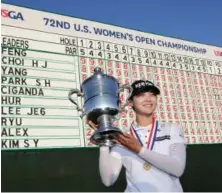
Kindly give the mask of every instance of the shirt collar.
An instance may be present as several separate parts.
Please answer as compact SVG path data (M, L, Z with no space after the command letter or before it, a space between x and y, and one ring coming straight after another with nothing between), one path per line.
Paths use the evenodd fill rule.
M151 125L153 124L146 125L148 126L141 126L137 123L135 122L134 121L133 126L135 130L135 131L142 130L147 129L145 130L151 129Z

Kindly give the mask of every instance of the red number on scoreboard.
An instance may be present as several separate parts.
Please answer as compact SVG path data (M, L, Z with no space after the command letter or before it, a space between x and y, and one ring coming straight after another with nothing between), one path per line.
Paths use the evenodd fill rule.
M156 75L154 76L155 80L159 80L159 75Z
M124 72L124 76L127 77L128 77L129 73L128 75L128 71L125 70Z
M174 117L175 119L179 119L177 112L176 114L175 112Z
M164 96L168 96L168 92L165 88L164 91Z
M176 104L176 98L172 98L171 100L172 104Z
M214 131L211 127L210 132L210 134L213 135L214 133Z
M124 69L128 69L128 64L124 63Z
M169 102L169 101L168 97L165 98L167 105Z
M184 83L185 81L185 79L183 78L181 78L181 82Z
M172 73L170 69L167 69L167 74L170 75L172 74L170 73Z
M188 114L187 113L188 119L192 119L191 113L189 113Z
M132 67L133 71L136 71L136 65L133 65Z
M211 136L210 139L211 142L215 143L215 139L214 136Z
M190 106L186 106L186 110L187 112L191 112Z
M150 67L146 67L146 72L151 72L151 68Z
M121 70L117 69L116 72L117 76L121 76Z
M171 119L172 119L172 113L170 111L168 114L168 118Z
M139 70L142 71L143 71L143 66L139 66Z
M183 100L182 99L178 99L180 105L184 104L183 103Z
M200 135L201 135L201 131L199 127L197 130L197 134Z
M181 90L181 85L179 84L177 84L176 88L179 90Z
M203 129L203 133L206 135L208 135L207 129Z
M203 141L203 137L202 136L198 136L200 137L198 138L200 143L204 142Z
M184 106L180 106L180 111L183 112L184 112Z
M163 103L162 98L161 96L159 99L159 103Z
M173 80L172 76L168 76L168 81L170 82L174 81ZM173 88L173 87L172 86L172 88Z
M169 105L167 105L167 111L171 111L171 106Z
M161 112L161 118L164 119L165 119L165 115L164 112Z
M194 136L192 136L192 142L195 143L196 143L196 137Z
M98 64L99 62L99 65L103 65L103 60L99 60Z
M190 139L187 135L186 137L186 143L189 144L190 143Z
M125 84L129 84L129 79L125 79Z
M159 105L160 111L164 111L163 105Z
M112 61L109 61L108 63L108 67L112 67Z
M173 110L176 111L177 111L177 105L173 105Z
M160 82L158 82L160 81L156 82L156 84L159 88L160 86Z
M195 112L194 116L195 120L198 120L198 116Z
M113 70L112 69L108 69L108 71L109 75L113 75Z
M86 72L87 70L85 65L83 65L81 69L82 72Z
M209 137L207 135L204 140L205 143L209 143Z
M195 135L195 131L192 127L191 132L192 133L190 134Z
M91 64L89 65L93 65L95 62L95 60L94 59L90 59L89 63Z
M82 74L82 80L84 81L87 77L87 75L86 74Z
M184 121L186 118L186 117L185 113L182 113L181 116Z
M94 71L94 67L92 65L90 68L90 72L93 73Z
M122 125L126 127L127 127L128 123L127 125L127 120L122 120Z
M157 73L158 73L158 69L156 68L154 68L154 72Z
M120 63L116 62L116 68L120 68Z
M164 69L161 68L160 70L161 74L164 74Z
M192 108L193 112L196 112L196 107L193 106Z
M121 115L121 116L125 118L126 116L126 112L122 112Z
M194 79L194 84L196 84L197 86L198 82L197 79Z
M86 63L86 59L84 58L80 58L80 60L81 64L85 64Z
M165 75L162 75L161 77L162 81L166 81Z
M204 114L201 114L201 119L204 120L205 118L204 119Z
M189 135L188 129L186 127L184 130L184 134L187 135Z
M131 110L129 114L131 119L132 118L134 117L134 112L132 111Z
M177 77L175 77L175 82L179 83L177 82L179 82L179 78Z

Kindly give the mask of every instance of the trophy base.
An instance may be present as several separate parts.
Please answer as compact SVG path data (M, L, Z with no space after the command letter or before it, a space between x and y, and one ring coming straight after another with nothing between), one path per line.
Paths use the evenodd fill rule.
M99 130L96 130L92 136L91 136L90 140L93 144L98 145L108 146L110 147L116 144L114 137L116 135L122 132L117 128L113 127L111 128L108 129L110 130L100 132Z
M100 145L111 146L115 144L116 144L114 137L114 135L116 135L122 132L119 128L112 126L112 122L113 120L112 116L107 114L103 114L97 119L98 123L98 127L91 137L90 140L93 144Z

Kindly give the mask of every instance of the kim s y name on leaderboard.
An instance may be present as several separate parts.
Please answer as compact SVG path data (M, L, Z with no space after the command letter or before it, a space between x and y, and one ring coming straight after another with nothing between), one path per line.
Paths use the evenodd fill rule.
M104 146L100 145L99 165L99 169L102 182L107 186L113 185L117 179L121 170L122 166L125 167L126 171L125 175L127 184L125 192L170 192L174 191L179 192L183 192L183 189L179 179L184 172L186 161L186 144L182 129L183 128L172 123L161 122L156 118L154 116L154 112L157 106L157 100L160 90L151 82L147 80L138 80L131 84L133 91L129 99L129 103L135 112L136 118L132 123L127 133L118 134L114 137L117 143L117 144L111 147ZM87 119L87 123L94 129L98 127L91 121Z

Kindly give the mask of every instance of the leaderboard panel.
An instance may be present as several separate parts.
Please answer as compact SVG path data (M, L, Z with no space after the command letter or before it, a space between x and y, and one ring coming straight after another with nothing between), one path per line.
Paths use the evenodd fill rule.
M78 58L65 54L64 50L66 46L57 44L52 42L43 42L50 37L53 41L53 38L62 40L64 37L57 35L43 34L39 33L39 37L44 36L44 39L36 38L32 41L29 37L29 32L14 28L4 27L2 35L2 61L1 65L2 71L2 83L1 87L2 101L2 129L1 133L3 149L26 148L77 147L85 146L84 138L82 130L82 122L76 109L67 99L69 90L79 85L79 79ZM14 34L14 30L18 30L18 33ZM26 38L21 37L25 34ZM78 98L75 99L80 103Z
M134 80L143 79L148 79L154 82L161 90L161 94L158 100L158 107L155 114L161 121L172 122L183 126L185 136L188 144L222 143L222 60L218 53L222 49L204 45L204 49L200 49L196 55L191 52L174 50L155 46L149 41L147 45L139 44L134 44L119 40L114 40L110 37L99 37L95 35L86 35L82 32L71 33L67 30L52 29L47 27L44 18L53 17L53 21L66 20L74 23L76 19L14 6L2 4L4 10L14 10L13 14L17 15L17 19L2 16L2 35L1 40L2 60L1 64L2 72L1 90L2 98L2 125L1 133L3 150L22 149L66 148L83 147L94 147L88 140L93 132L85 123L85 119L81 119L79 113L73 103L68 100L68 93L71 88L79 88L82 82L92 75L95 67L100 66L104 72L117 78L120 84L131 84ZM135 117L133 110L128 108L126 113L121 113L121 119L113 123L126 132ZM120 99L124 103L128 95L127 91L120 94ZM35 18L35 25L25 17L28 13ZM84 102L76 96L75 100L82 106ZM99 26L103 25L96 22L92 22L87 25ZM131 34L133 30L123 29ZM188 42L192 45L196 47L196 43ZM110 29L118 28L108 25ZM81 20L84 24L90 21ZM180 41L175 39L170 40L175 42ZM104 28L108 26L104 24Z

